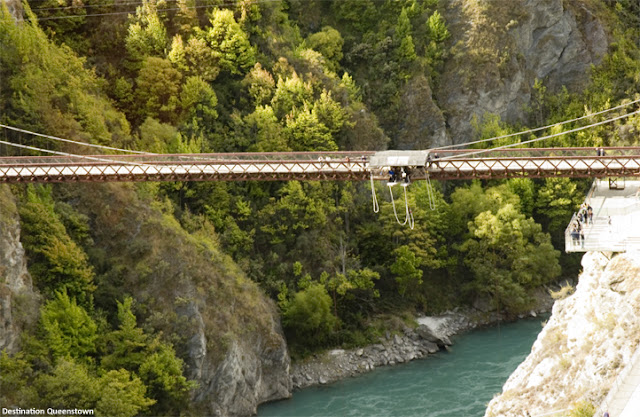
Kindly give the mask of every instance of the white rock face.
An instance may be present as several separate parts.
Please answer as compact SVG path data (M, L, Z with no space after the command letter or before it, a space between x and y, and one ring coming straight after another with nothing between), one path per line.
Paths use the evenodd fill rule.
M582 261L583 270L574 294L555 303L551 317L534 344L531 353L505 383L502 394L490 401L485 417L502 416L524 416L527 411L532 417L555 410L569 409L581 401L589 402L597 407L608 392L613 381L629 361L640 341L640 317L637 313L640 309L640 253L629 253L616 256L609 260L601 253L593 252L585 254Z
M33 292L31 278L28 272L24 250L20 242L20 229L18 216L14 198L7 185L0 185L0 332L0 351L5 349L11 353L18 350L17 344L23 324L35 317L33 309L37 310L36 294ZM20 318L16 318L16 303L21 300L19 311Z

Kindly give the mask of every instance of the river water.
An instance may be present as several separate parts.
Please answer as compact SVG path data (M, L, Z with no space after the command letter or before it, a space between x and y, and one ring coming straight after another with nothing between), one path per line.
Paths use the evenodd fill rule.
M529 319L469 332L454 338L451 352L441 352L423 359L400 365L379 368L372 372L325 386L314 387L295 392L291 399L265 404L258 408L258 417L275 416L404 416L427 417L468 417L483 416L487 404L495 394L499 393L507 378L527 356L541 328L542 319Z

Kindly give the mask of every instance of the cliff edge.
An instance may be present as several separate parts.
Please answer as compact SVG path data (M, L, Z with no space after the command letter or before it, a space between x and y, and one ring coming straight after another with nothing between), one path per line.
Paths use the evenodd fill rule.
M601 404L617 377L631 361L640 341L640 317L636 314L640 307L640 258L637 253L620 254L609 259L601 252L589 252L582 258L583 269L574 293L554 304L552 315L534 344L531 353L510 377L503 387L503 392L489 403L485 416L523 416L527 412L532 416L582 407L596 407Z

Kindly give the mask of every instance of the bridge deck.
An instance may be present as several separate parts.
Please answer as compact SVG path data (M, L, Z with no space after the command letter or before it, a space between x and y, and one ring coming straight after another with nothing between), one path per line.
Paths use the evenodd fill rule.
M150 154L140 155L107 155L52 157L0 157L0 182L11 183L23 182L132 181L234 181L257 180L263 181L284 180L366 180L372 175L377 179L386 179L388 168L379 156L389 152L319 152L165 155ZM392 160L386 159L391 166L409 168L413 180L425 179L427 171L431 179L486 179L520 177L575 177L640 176L640 147L607 148L607 156L596 156L593 148L541 148L493 150L470 156L469 150L440 151L424 159L424 165L415 165L420 158L402 157L402 151L394 151ZM421 154L430 155L424 151L407 151L409 155Z

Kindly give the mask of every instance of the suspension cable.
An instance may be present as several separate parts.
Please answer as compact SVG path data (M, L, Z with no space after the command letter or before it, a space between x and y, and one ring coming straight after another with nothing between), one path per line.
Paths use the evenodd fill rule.
M33 135L53 140L76 144L77 145L85 146L116 151L133 153L138 154L152 154L154 153L140 151L130 150L89 143L76 141L39 133L26 130L2 124L0 124L0 127L11 130L19 132Z
M518 132L495 137L457 144L447 145L439 147L431 148L431 150L440 150L460 147L497 140L505 138L527 134L550 128L555 126L559 126L595 116L632 105L640 102L640 99L624 104L622 104L612 108L603 110L598 112L586 115L576 118L540 127Z
M510 144L488 149L483 149L462 154L450 156L445 156L439 159L441 160L454 159L490 152L497 150L509 148L526 144L540 141L555 137L572 133L587 129L593 127L613 122L614 121L629 117L640 113L640 109L636 111L602 121L570 130L533 139L527 141Z
M122 161L102 158L75 154L57 151L49 150L31 146L12 143L13 142L4 141L0 140L0 144L3 144L19 148L32 150L47 153L69 157L73 157L78 158L96 161L109 163L111 164L115 162L117 163L131 165L146 165L142 163L126 161Z

